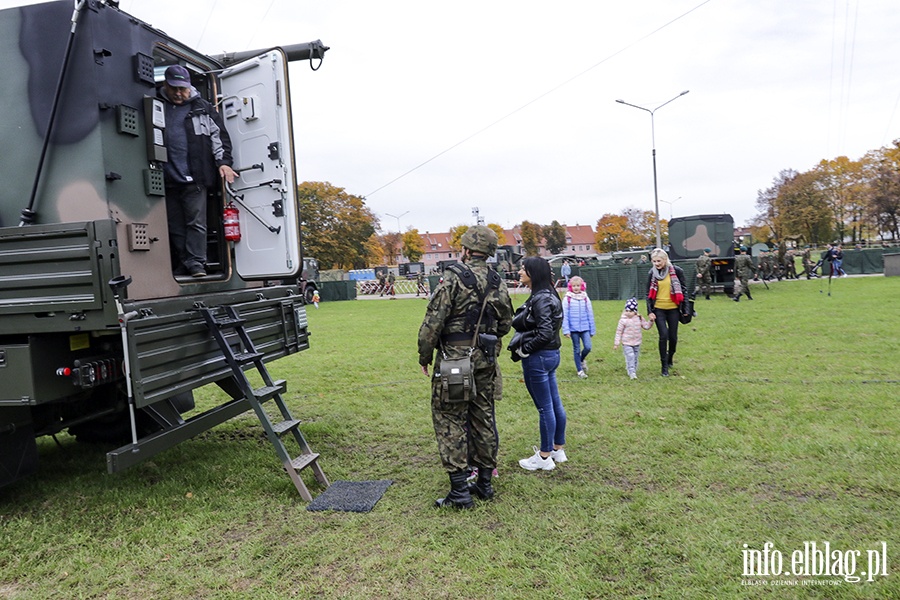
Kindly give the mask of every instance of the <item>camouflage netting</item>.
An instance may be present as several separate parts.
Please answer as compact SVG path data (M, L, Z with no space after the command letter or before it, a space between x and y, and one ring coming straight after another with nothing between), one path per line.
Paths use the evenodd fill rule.
M861 274L880 273L884 271L883 253L895 251L897 249L881 249L883 248L856 250L857 249L844 249L842 267L847 274ZM824 263L821 274L828 275L828 263Z
M632 297L637 297L640 301L647 297L647 282L650 265L643 265L617 265L598 267L587 267L573 268L573 275L577 274L584 279L587 289L588 296L593 300L626 300ZM684 270L688 293L692 293L696 277L696 270L695 261L672 261Z

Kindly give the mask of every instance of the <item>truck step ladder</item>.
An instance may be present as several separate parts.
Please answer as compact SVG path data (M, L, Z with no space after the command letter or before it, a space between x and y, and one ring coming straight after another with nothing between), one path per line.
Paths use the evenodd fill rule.
M233 306L224 306L224 315L216 313L215 309L204 307L199 308L209 328L220 347L238 385L244 396L253 408L284 467L302 498L307 501L312 501L312 496L300 476L300 471L309 466L318 482L325 487L329 487L329 482L318 462L319 454L313 452L299 428L301 421L292 416L282 396L286 389L286 380L273 380L263 362L264 353L258 352L244 326L246 322ZM245 373L245 365L251 364L259 373L265 384L255 389ZM292 435L301 452L299 456L292 458L282 438ZM273 421L263 405L272 399L280 414L280 420ZM233 346L226 337L227 330L237 334L240 343Z

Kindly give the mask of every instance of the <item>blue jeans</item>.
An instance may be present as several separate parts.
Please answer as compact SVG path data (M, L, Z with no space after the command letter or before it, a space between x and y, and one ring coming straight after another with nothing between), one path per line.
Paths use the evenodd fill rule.
M846 275L845 271L842 268L842 260L834 259L833 264L833 271L836 276Z
M557 384L556 371L560 363L560 351L556 349L535 352L522 359L523 375L526 387L534 402L539 414L539 422L541 443L539 448L543 452L550 452L554 449L554 445L561 446L565 445L566 413L561 401Z
M582 371L583 367L582 363L586 358L592 349L592 343L589 331L580 331L582 332L571 331L570 335L573 346L574 360L576 371ZM583 345L583 351L581 348Z

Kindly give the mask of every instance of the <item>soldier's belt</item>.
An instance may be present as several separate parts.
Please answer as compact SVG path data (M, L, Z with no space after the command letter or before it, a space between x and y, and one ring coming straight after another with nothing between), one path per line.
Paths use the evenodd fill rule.
M467 347L471 346L471 337L466 336L466 339L454 340L443 340L443 344L448 346Z

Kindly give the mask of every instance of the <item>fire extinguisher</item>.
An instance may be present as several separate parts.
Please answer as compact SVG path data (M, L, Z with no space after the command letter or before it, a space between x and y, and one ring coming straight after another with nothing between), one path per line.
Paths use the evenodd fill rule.
M239 217L239 209L230 201L225 208L223 213L224 235L226 240L229 241L237 242L241 240L241 235Z

